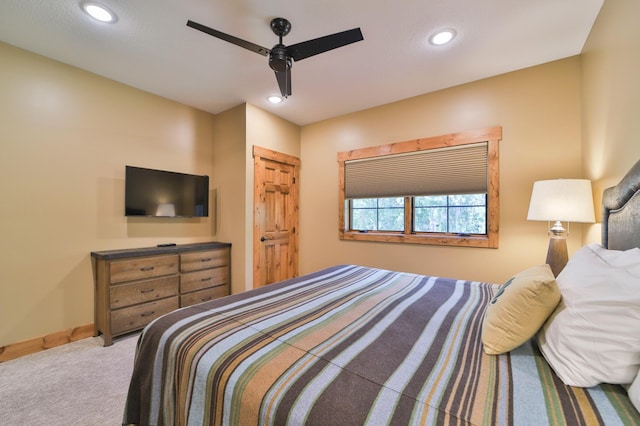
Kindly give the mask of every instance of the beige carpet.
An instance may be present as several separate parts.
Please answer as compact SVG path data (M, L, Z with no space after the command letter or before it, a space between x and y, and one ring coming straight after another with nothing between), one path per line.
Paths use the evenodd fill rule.
M4 426L46 425L51 426L55 425L104 426L121 424L128 384L133 364L134 355L138 334L116 339L111 347L103 347L102 337L85 339L41 352L5 362L0 364L0 424Z

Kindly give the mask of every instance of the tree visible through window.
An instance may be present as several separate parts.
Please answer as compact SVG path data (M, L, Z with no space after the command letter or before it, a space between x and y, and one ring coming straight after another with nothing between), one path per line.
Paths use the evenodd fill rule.
M352 220L351 229L361 231L404 231L404 198L400 197L394 198L354 199L351 203L351 216Z
M498 243L498 142L501 138L501 127L496 127L460 133L338 153L340 177L340 202L345 207L340 210L340 238L353 240L451 245L496 248Z
M460 195L430 196L414 197L413 217L414 221L414 232L425 232L463 234L486 234L486 194L464 194Z
M411 232L416 233L424 232L431 233L474 234L486 234L486 194L462 194L460 195L423 196L409 197L408 201L403 197L362 199L351 200L350 212L351 222L350 228L355 231L404 231L405 219L405 200L413 204L412 215L409 222L413 224Z

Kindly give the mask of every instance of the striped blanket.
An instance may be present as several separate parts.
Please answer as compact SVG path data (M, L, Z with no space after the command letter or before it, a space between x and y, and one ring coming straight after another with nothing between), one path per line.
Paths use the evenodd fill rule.
M621 387L605 385L587 389L566 387L555 376L531 342L504 356L488 356L481 350L480 331L485 308L499 285L447 279L348 265L342 265L269 286L179 310L155 320L140 335L123 423L141 425L252 425L257 424L296 425L517 424L640 424L640 417Z

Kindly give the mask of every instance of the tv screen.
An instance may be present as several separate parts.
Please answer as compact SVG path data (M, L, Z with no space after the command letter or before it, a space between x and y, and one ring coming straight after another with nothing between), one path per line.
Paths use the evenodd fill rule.
M126 166L125 183L125 216L167 217L208 217L209 177L189 174L130 166Z

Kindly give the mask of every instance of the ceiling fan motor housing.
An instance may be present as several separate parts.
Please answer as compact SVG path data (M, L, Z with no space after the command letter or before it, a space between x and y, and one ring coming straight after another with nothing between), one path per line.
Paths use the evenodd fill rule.
M282 37L286 36L290 32L291 28L291 23L287 19L278 17L271 20L270 25L272 30L277 36Z
M287 50L285 46L281 44L276 44L271 50L269 56L269 65L271 69L275 71L282 72L286 71L290 69L292 64L291 57L287 54Z

